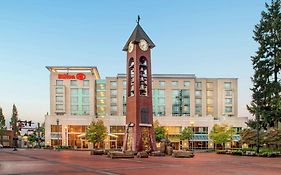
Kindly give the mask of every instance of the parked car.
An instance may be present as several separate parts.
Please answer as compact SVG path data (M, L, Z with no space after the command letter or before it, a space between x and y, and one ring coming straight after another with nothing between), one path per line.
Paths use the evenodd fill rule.
M3 146L4 145L0 144L0 148L3 148Z

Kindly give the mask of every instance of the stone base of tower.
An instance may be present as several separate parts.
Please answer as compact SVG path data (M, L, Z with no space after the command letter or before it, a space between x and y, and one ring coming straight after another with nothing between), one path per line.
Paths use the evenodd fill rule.
M128 151L139 152L144 151L148 152L155 151L156 149L156 144L154 130L152 126L139 126L138 129L132 128L134 127L129 127L125 135L124 142L123 151Z

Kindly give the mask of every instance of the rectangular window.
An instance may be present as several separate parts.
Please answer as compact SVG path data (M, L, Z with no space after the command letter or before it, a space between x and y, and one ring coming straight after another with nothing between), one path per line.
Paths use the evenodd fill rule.
M83 85L84 87L88 87L89 85L89 80L83 80Z
M89 95L89 89L87 88L83 88L82 91L82 95Z
M213 91L208 90L207 93L207 97L212 97L213 95Z
M116 112L117 110L117 106L111 106L110 108L111 112Z
M201 89L202 87L202 82L196 82L195 85L196 90L197 89Z
M117 102L117 98L111 98L111 103L112 103L116 104Z
M165 98L160 98L158 99L159 105L165 105Z
M70 80L70 85L73 86L77 86L77 80Z
M63 102L63 96L56 96L56 102Z
M200 105L201 106L196 106L195 109L196 114L197 113L201 113L202 111L202 106Z
M224 89L231 89L232 87L232 86L231 82L224 82Z
M122 82L124 89L126 86L126 80L123 80Z
M172 81L172 86L178 86L178 81Z
M208 115L213 113L213 107L211 106L207 106L207 113Z
M190 81L184 81L184 87L189 87L190 85Z
M213 87L213 83L211 82L207 82L207 87L208 89L212 89Z
M202 94L201 90L196 90L195 93L196 98L197 97L201 97Z
M117 90L110 90L110 95L114 96L117 95Z
M232 106L226 106L225 109L225 113L231 113L232 111Z
M232 98L225 98L225 105L231 105L232 103Z
M63 94L63 87L56 87L56 94Z
M177 97L179 94L179 90L172 90L172 97Z
M228 90L225 91L225 96L232 96L232 91Z
M201 99L195 99L195 104L197 105L201 105L202 101Z
M190 95L190 91L188 90L182 90L182 96L189 96Z
M214 104L213 103L213 99L208 98L207 100L207 104L210 105Z
M159 96L160 97L165 97L165 90L158 90Z
M82 100L83 103L89 103L90 102L89 97L83 97Z
M61 104L56 104L56 110L58 111L63 110L63 105Z
M78 94L78 89L76 88L71 88L71 96L77 96Z
M159 81L159 86L164 87L165 85L165 81Z
M56 80L56 86L63 86L63 80Z
M73 97L72 95L71 99L71 103L78 103L78 97Z
M83 114L89 114L90 106L88 105L82 105Z
M78 111L78 105L71 105L71 111Z
M110 88L116 88L117 86L117 82L115 81L110 81Z

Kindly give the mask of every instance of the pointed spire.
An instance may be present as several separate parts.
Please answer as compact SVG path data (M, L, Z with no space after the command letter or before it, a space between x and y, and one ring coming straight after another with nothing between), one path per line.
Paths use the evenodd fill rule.
M137 21L137 24L134 30L128 40L123 48L123 51L127 51L128 50L128 46L131 41L134 43L139 43L141 39L142 39L146 40L149 46L149 48L151 48L155 47L155 45L145 32L142 28L139 23L141 18L140 18L139 14L136 23Z

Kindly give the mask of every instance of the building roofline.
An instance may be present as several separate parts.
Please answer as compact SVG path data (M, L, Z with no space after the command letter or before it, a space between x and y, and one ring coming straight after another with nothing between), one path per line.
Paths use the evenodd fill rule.
M196 74L152 74L152 77L159 78L196 78L195 75ZM126 77L126 74L123 74L119 73L118 75L117 73L117 77Z
M75 71L83 71L87 70L91 72L94 76L95 74L96 79L100 79L100 75L96 66L46 66L47 69L51 72L66 71L70 71L68 70Z

